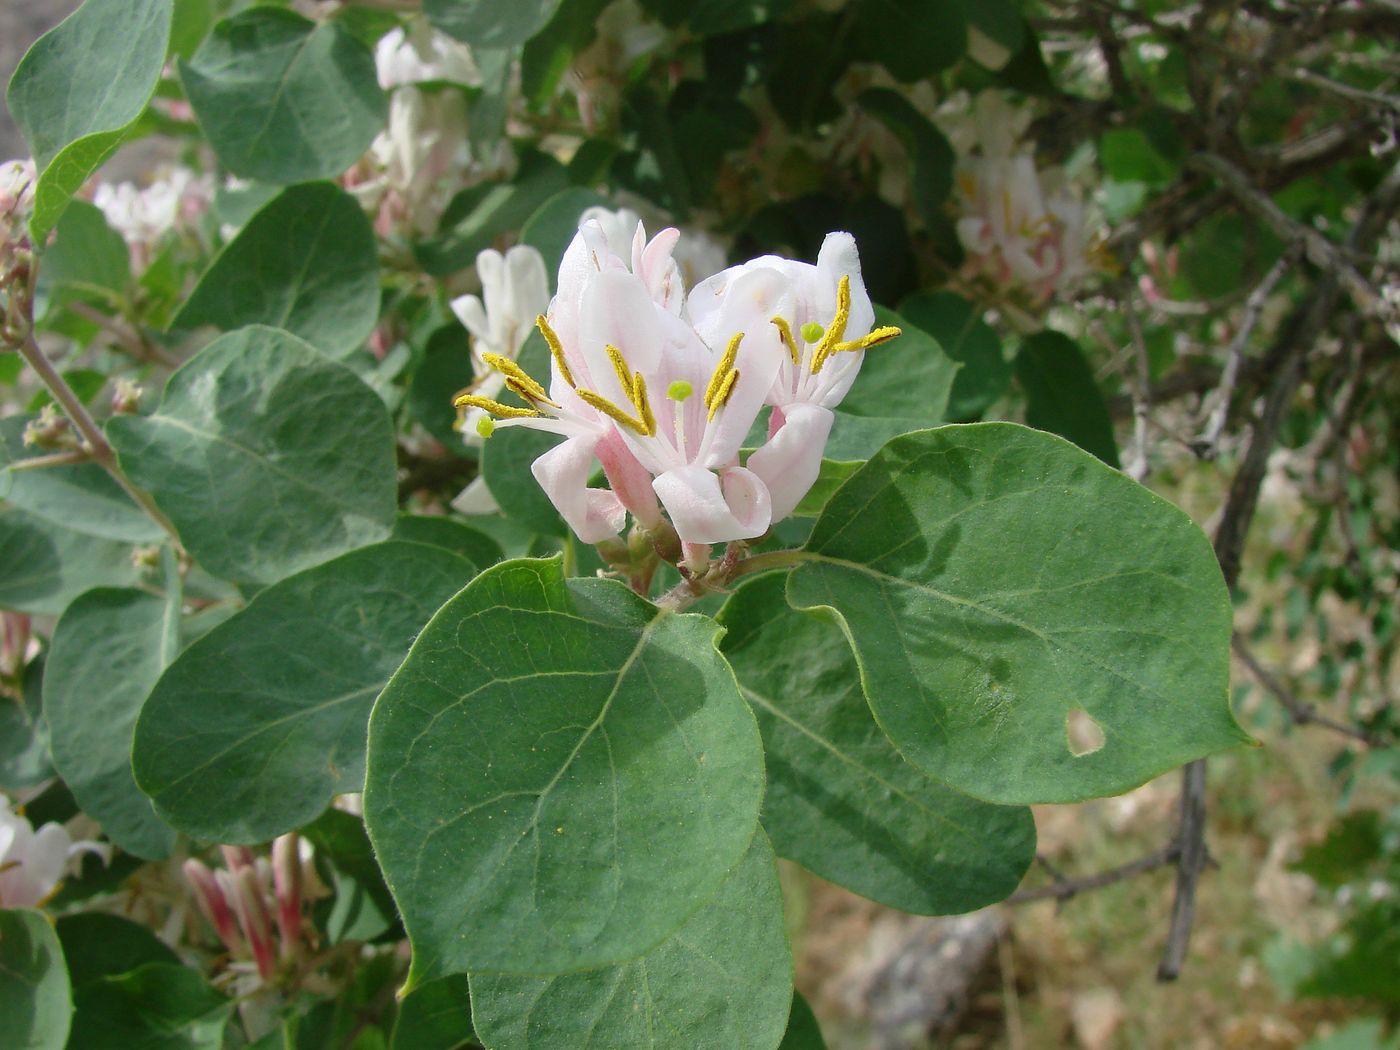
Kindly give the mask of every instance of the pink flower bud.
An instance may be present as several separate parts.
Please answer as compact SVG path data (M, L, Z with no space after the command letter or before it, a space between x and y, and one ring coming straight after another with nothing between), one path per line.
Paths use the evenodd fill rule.
M272 866L277 908L277 923L281 940L281 952L283 959L294 956L300 944L302 896L302 876L298 837L294 834L286 834L275 839L272 846Z
M253 866L242 866L230 877L234 888L233 905L243 934L250 946L259 975L266 981L271 980L275 973L275 963L276 959L272 937L272 922L257 871Z
M230 952L237 953L242 943L229 903L214 872L197 859L190 859L183 864L182 870L192 890L196 905L201 913L211 925Z
M233 846L225 845L220 848L229 872L236 873L243 867L253 868L256 864L255 857L251 849L245 846Z

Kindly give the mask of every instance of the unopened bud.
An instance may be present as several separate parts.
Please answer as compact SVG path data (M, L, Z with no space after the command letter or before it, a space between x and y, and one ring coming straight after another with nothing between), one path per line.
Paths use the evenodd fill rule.
M271 980L275 973L276 960L272 936L272 922L256 868L250 865L240 868L230 876L234 891L233 900L234 909L241 931L251 950L259 975L266 981Z
M240 950L242 942L227 898L214 872L197 859L189 859L182 866L183 873L192 890L197 908L214 929L229 951L236 954Z
M235 846L225 845L220 847L224 858L225 864L229 871L235 873L243 867L255 867L256 859L251 849L245 846Z
M275 839L272 846L272 869L277 908L277 922L281 943L281 954L284 959L294 956L300 944L302 896L302 876L298 837L290 832Z
M112 413L117 415L126 414L132 414L138 411L140 401L144 393L144 388L128 379L119 379L116 383L111 402Z
M49 450L72 449L78 445L68 420L60 414L53 404L47 404L41 410L39 416L26 425L22 434L23 445Z
M138 571L148 571L156 569L160 566L160 547L154 545L133 548L131 555L131 566Z

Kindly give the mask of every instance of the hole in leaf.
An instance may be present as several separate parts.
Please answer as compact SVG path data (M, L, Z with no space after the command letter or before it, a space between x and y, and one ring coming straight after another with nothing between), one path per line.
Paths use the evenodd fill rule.
M1081 757L1098 751L1105 745L1106 737L1103 729L1083 708L1073 708L1066 713L1066 733L1068 749L1074 757Z

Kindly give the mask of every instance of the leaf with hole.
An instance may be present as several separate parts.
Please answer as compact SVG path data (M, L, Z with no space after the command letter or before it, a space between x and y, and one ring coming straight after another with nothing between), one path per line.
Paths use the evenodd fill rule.
M1247 741L1229 709L1228 680L1231 604L1210 542L1181 510L1061 439L1012 424L991 422L909 434L892 441L846 482L826 506L788 583L788 599L797 608L828 607L839 616L860 664L863 688L878 722L908 760L959 791L1000 803L1063 802L1121 793L1177 765ZM1079 709L1104 733L1104 746L1075 755L1068 718Z

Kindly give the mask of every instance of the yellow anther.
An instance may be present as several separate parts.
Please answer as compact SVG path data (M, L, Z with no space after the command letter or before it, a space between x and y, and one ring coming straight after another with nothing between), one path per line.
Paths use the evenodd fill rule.
M735 334L729 342L726 349L707 386L703 404L711 410L712 417L719 391L726 383L731 381L727 378L732 371L744 333L740 332Z
M639 419L633 418L612 402L593 391L577 387L576 392L580 399L597 410L607 415L622 425L645 437L651 436L654 432L654 420L650 426L646 418Z
M892 326L885 326L873 330L867 335L859 339L840 343L835 347L833 352L849 352L862 351L887 342L902 334L902 329Z
M838 284L837 299L837 309L832 321L827 327L813 354L810 368L813 375L820 372L825 362L836 350L837 345L843 340L846 327L849 321L851 306L850 277L843 274Z
M795 366L800 365L800 352L798 348L791 328L786 319L780 316L774 316L771 321L779 330L781 340L786 348L792 361Z
M604 347L606 353L615 370L621 389L629 398L634 400L633 388L635 384L632 373L620 351L616 346L609 344Z
M728 401L737 383L740 374L737 369L732 369L726 375L719 387L713 399L707 403L709 408L707 419L712 421L718 412Z
M561 341L548 322L543 314L537 316L535 324L548 345L557 370L560 375L571 388L577 386L567 365Z
M502 418L522 418L535 417L541 414L537 410L512 406L484 397L472 394L460 394L453 401L454 407L459 408L473 407L482 409Z
M644 425L646 436L652 436L657 433L657 423L648 399L645 381L642 373L636 372L633 390L633 396L634 404L638 410L640 418Z
M486 352L482 357L483 361L507 377L507 383L512 390L528 401L541 401L552 405L545 388L514 361L503 356Z

